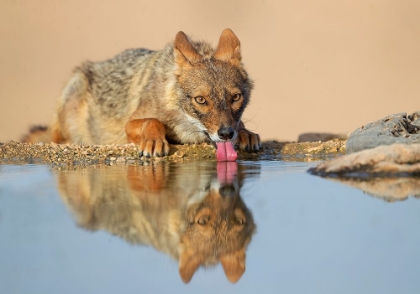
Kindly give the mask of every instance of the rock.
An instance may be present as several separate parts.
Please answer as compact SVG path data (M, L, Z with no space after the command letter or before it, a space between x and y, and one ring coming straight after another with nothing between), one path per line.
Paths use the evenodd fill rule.
M119 164L123 164L127 161L126 160L125 158L121 156L122 157L118 157L116 160L116 163Z
M418 111L408 116L406 113L399 113L388 116L384 118L368 124L357 129L349 136L346 147L347 153L351 153L376 147L382 145L389 145L397 143L402 144L420 143L420 112Z
M174 156L179 158L183 158L185 155L185 153L181 151L178 151L174 153Z
M409 175L416 176L420 176L420 144L395 144L387 146L379 146L375 148L362 151L347 155L328 161L324 162L309 170L310 173L321 176L347 177L351 177L390 176L405 176Z
M324 133L309 132L307 133L303 133L299 135L298 139L298 143L305 142L325 142L334 139L347 139L347 136L344 134Z
M300 155L310 156L313 157L317 157L320 159L325 159L345 154L345 146L346 140L335 139L323 143L319 142L288 143L281 143L267 142L263 144L264 152L271 151L275 154L278 154L280 158L284 159L287 158L294 158L296 161Z

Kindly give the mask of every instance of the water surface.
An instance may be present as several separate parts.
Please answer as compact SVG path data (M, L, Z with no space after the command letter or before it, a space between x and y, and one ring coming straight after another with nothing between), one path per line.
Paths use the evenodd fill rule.
M414 197L395 199L376 197L351 186L309 175L305 171L315 163L265 161L259 162L241 162L227 165L208 162L146 166L102 166L82 168L53 168L41 165L0 165L0 293L281 293L420 293L418 274L420 262L420 200Z

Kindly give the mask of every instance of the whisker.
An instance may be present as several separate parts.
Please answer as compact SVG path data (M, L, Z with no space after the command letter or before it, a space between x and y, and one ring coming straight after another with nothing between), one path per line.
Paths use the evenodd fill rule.
M253 131L256 131L258 128L258 124L254 121L253 120L255 116L254 117L250 118L252 119L242 118L242 121L245 125L245 123L249 124L247 123L252 123L252 124L257 127L255 127L251 129L247 124L246 129Z

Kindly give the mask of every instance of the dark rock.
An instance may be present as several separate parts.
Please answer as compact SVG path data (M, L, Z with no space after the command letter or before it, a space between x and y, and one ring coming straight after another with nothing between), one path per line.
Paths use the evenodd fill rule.
M298 143L307 142L324 142L335 139L347 139L347 136L344 134L324 133L313 132L309 132L307 133L303 133L299 135L298 139Z
M400 113L391 115L384 118L368 124L357 129L349 136L346 146L347 153L351 153L376 147L382 145L389 145L397 143L402 144L420 143L420 111L408 115L405 113Z

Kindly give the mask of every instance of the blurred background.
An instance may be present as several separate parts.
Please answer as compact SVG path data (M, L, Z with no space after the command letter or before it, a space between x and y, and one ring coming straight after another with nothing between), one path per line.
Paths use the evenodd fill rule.
M393 113L420 110L420 0L297 0L293 1L275 0L256 1L234 0L203 1L197 0L158 1L126 0L115 1L93 0L78 1L70 0L54 1L2 0L0 4L0 141L17 140L34 124L49 124L55 108L55 101L75 66L86 60L98 61L110 58L127 48L142 47L159 50L174 38L179 29L191 36L209 41L216 45L223 28L231 28L241 40L243 61L255 84L251 103L244 116L247 127L261 135L262 139L296 140L299 134L309 132L349 133L364 124Z

